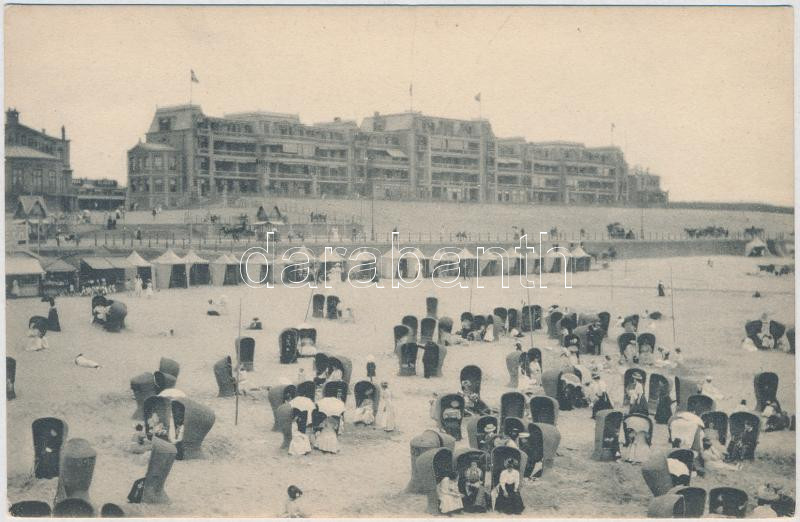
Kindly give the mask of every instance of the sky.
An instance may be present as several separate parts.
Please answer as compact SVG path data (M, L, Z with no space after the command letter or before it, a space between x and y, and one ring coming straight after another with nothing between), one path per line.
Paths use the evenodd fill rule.
M201 82L193 86L192 99L211 117L253 109L299 114L305 124L338 118L361 120L374 112L391 113L410 110L409 85L413 83L413 109L432 115L459 118L488 117L498 137L522 136L531 141L562 140L623 147L629 166L640 165L659 175L672 200L751 201L793 205L793 18L788 7L192 7L163 6L10 6L5 9L5 105L19 110L22 123L57 136L63 123L72 142L73 177L126 179L126 153L147 131L156 107L189 103L191 68Z

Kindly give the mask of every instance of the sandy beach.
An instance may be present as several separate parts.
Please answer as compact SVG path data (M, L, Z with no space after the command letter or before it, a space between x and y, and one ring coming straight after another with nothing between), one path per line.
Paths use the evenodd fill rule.
M273 419L265 388L284 379L295 381L299 366L311 374L311 359L295 365L279 365L278 335L283 328L303 324L311 292L307 289L227 287L206 287L159 291L151 298L113 295L128 305L127 328L116 335L92 326L88 296L57 299L63 332L48 334L50 349L25 353L18 348L30 315L46 315L48 305L36 299L7 300L7 353L17 359L16 398L7 405L8 501L43 500L52 504L57 480L33 479L32 420L52 415L68 422L70 438L86 438L98 452L90 495L95 506L114 501L133 516L279 516L289 483L302 487L315 516L346 516L425 517L426 497L403 493L410 475L409 440L424 430L435 427L427 406L432 394L459 391L458 375L463 366L476 363L484 370L482 396L489 405L498 408L500 395L509 389L504 356L513 349L513 339L449 347L442 378L398 377L391 330L406 313L424 317L426 296L439 298L439 316L459 317L462 312L487 313L497 306L520 307L527 294L513 275L509 289L500 288L500 278L485 278L482 289L439 289L428 279L415 289L338 288L338 293L355 314L356 324L315 320L320 347L353 359L352 384L366 377L365 362L370 353L376 357L378 379L389 381L395 400L399 429L389 433L348 424L341 438L339 455L312 454L293 458L280 448L282 434L271 431ZM788 325L794 323L794 278L755 275L757 260L735 257L715 257L711 268L704 256L668 259L615 261L610 269L574 274L571 288L564 288L563 275L549 274L543 279L547 287L529 290L530 302L546 307L555 303L583 312L608 310L614 316L658 310L665 316L652 324L658 346L682 348L685 354L684 373L713 377L716 386L725 396L717 408L731 414L743 398L754 407L753 375L764 370L780 375L778 397L785 409L795 413L795 357L777 352L747 353L740 348L745 322L767 314ZM559 413L558 426L562 439L553 470L522 489L526 517L645 517L651 495L636 464L593 462L594 421L588 408ZM126 497L133 481L145 475L147 459L124 451L133 431L135 403L128 381L139 373L156 370L162 355L181 362L177 388L216 411L216 423L204 442L207 459L175 462L166 484L170 505L127 504ZM751 495L765 481L781 484L794 496L795 432L761 433L756 459L738 472L713 472L691 484L707 488L723 485L742 488ZM222 356L234 354L234 340L238 334L240 301L243 323L257 315L265 325L262 331L245 333L256 338L255 371L248 374L247 388L258 388L240 399L238 425L234 425L234 398L218 398L212 367ZM539 330L532 341L544 351L544 371L556 364L556 343ZM616 367L603 374L615 405L622 406L622 370ZM229 303L227 316L206 317L206 300L225 294ZM674 294L675 340L673 336L671 299L656 297L657 279L669 285L671 269ZM666 426L656 424L653 448L668 448ZM602 351L616 357L618 330L611 329ZM77 367L72 361L79 352L101 365L101 369ZM174 337L160 335L173 328ZM355 407L351 393L347 408Z

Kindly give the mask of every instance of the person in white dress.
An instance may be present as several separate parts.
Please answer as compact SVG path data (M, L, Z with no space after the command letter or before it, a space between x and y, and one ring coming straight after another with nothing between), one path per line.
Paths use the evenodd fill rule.
M134 288L136 297L141 297L142 295L143 286L143 282L140 276L138 275L137 275L134 281Z
M388 387L388 383L385 381L381 383L381 391L378 414L376 418L376 423L377 427L387 432L395 431L396 427L395 418L395 413L392 399L392 395Z
M437 486L437 493L439 500L439 509L442 514L449 514L463 510L463 503L461 495L458 489L456 473L451 473L450 475L443 477Z
M361 405L356 408L353 413L352 422L355 424L371 425L375 422L374 407L374 402L372 389L368 389L361 403Z
M146 286L145 294L147 298L151 298L154 295L153 284L152 280L148 280Z
M295 456L305 455L311 452L311 447L310 440L307 434L300 430L300 426L302 422L302 417L295 417L293 420L291 429L292 435L289 447L289 454Z
M337 430L339 422L338 418L328 416L322 423L322 428L317 434L315 438L315 442L317 449L327 453L339 453Z
M49 348L49 344L44 333L34 326L29 328L25 339L24 346L25 351L40 351Z

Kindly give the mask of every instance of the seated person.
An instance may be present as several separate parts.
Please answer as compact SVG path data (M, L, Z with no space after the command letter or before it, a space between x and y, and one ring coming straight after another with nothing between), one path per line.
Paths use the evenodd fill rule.
M439 499L439 509L442 514L449 514L460 511L464 508L461 496L458 490L457 481L457 476L452 471L449 475L442 478L437 487L437 495Z
M781 410L777 402L770 400L766 402L764 409L761 414L761 428L766 432L778 431L789 428L790 422L789 416Z
M39 330L34 324L29 328L24 341L24 351L40 351L49 348L49 344L45 336L46 332Z
M741 463L736 465L727 463L725 461L726 454L720 446L719 444L714 444L709 436L703 436L703 449L702 458L705 469L713 471L736 471L741 469Z
M445 432L457 438L460 438L460 434L462 417L462 413L459 402L454 400L449 405L449 406L442 411L442 424Z
M489 492L485 486L485 472L478 465L478 461L472 461L469 466L464 472L464 484L465 494L464 503L467 510L473 512L485 512L487 508L487 499Z
M360 406L356 407L350 420L355 424L371 425L375 423L373 393L372 388L366 391L366 395L362 401Z
M96 322L102 324L106 323L108 313L111 307L103 304L99 304L93 308L93 314L92 323Z
M627 345L624 350L623 355L623 363L630 364L638 364L638 354L639 356L638 346L635 340L631 340Z
M645 365L650 365L654 364L654 360L653 347L646 343L644 343L639 351L639 358L640 364Z
M755 426L749 421L745 421L743 431L732 438L727 451L728 456L726 462L740 462L744 460L749 460L753 458L756 446L756 442L757 432L755 432Z
M678 485L689 486L690 482L691 474L690 470L684 462L680 460L672 458L667 458L666 461L668 470L673 479L673 485Z
M208 302L207 315L212 316L220 316L220 314L218 306L214 303L213 299L209 299Z
M247 328L247 329L252 330L261 330L262 328L262 324L258 317L254 317Z

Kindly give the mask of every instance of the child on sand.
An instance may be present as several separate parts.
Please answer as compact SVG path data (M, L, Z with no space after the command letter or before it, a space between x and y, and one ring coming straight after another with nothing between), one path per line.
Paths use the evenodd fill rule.
M292 485L287 489L288 498L285 505L285 509L282 516L286 518L304 518L308 516L304 504L301 500L303 493L298 487Z

